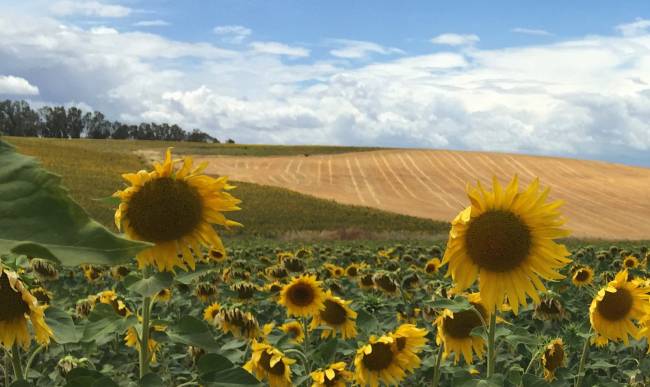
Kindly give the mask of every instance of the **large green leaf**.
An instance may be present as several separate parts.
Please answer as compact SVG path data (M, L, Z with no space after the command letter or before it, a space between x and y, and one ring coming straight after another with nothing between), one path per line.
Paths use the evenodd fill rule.
M68 194L67 190L60 185L60 177L42 168L33 158L18 154L12 146L0 140L0 254L13 253L39 257L52 260L67 266L74 266L85 263L112 265L128 261L149 244L129 240L113 233L92 219L87 214Z
M190 316L184 316L175 324L171 326L168 332L168 336L172 342L204 348L205 350L215 352L220 350L220 346L216 342L213 337L208 326L202 321Z
M145 279L139 279L127 285L128 289L145 297L151 297L157 294L162 290L170 287L173 283L174 278L172 274L168 272L159 272Z
M61 309L54 307L50 307L45 310L45 321L52 330L54 334L54 339L57 343L61 344L78 343L84 333L77 329L70 315Z

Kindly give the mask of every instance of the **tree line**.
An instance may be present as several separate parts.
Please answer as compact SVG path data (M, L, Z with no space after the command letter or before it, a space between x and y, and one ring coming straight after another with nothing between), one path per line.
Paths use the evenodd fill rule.
M0 131L2 135L26 137L73 138L152 140L202 142L210 142L219 143L219 140L198 129L194 129L188 132L176 124L141 123L136 125L107 120L103 113L98 111L86 112L76 107L56 106L52 107L46 106L36 110L32 109L26 101L19 101L5 100L0 102ZM227 143L235 143L230 138Z

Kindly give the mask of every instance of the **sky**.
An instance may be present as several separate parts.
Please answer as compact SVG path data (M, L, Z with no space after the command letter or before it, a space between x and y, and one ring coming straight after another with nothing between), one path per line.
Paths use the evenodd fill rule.
M358 145L496 151L603 160L650 167L650 2L646 1L432 1L387 1L119 0L46 0L18 1L0 0L0 99L25 99L35 106L62 105L103 111L109 119L132 123L145 121L175 123L186 129L200 128L221 139L232 138L241 143Z

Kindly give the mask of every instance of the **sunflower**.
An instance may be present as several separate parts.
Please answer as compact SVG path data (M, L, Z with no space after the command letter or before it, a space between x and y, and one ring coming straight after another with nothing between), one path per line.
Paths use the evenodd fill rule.
M95 303L95 299L92 297L88 297L77 301L75 305L75 315L79 318L85 318L90 314L94 307Z
M426 344L427 341L426 337L427 333L426 329L418 328L413 324L403 324L398 327L396 331L389 335L394 339L396 350L402 362L402 366L406 371L411 372L420 367L421 361L418 355Z
M578 287L586 286L592 283L594 275L593 271L590 267L582 266L584 267L577 268L574 272L572 277L572 281L575 286Z
M440 268L441 267L441 263L440 259L436 258L435 258L428 260L424 268L424 271L428 274L436 274Z
M204 320L211 324L215 324L215 319L217 315L221 308L221 305L218 303L213 303L204 309L204 311L203 316Z
M242 225L227 219L222 212L239 210L240 201L225 191L235 188L228 184L226 177L214 178L200 173L207 167L207 162L193 169L192 157L184 157L181 168L175 169L176 160L172 160L171 148L167 148L164 163L154 163L154 171L149 172L142 170L136 173L128 173L121 176L131 185L126 189L115 192L112 196L120 198L121 202L115 213L115 223L118 229L123 229L130 238L153 243L153 247L145 249L136 256L140 267L156 266L159 271L172 271L177 267L186 270L188 266L194 271L195 265L194 255L190 248L195 252L201 251L201 246L213 248L226 253L223 244L212 225L217 224L227 227Z
M270 387L292 387L290 366L295 363L295 360L288 358L278 349L266 343L260 343L253 339L252 348L252 352L251 359L244 365L244 369L253 374L259 379L268 381Z
M444 309L437 318L435 322L437 326L437 334L436 341L438 345L444 344L444 358L448 357L451 352L454 352L454 362L458 363L462 355L467 363L471 365L473 358L472 352L474 352L479 359L483 357L485 346L485 342L483 338L479 336L472 336L471 333L475 328L482 326L489 319L490 315L482 301L479 293L472 293L466 297L475 310L470 309L458 312L453 312L448 309Z
M170 301L172 297L172 290L168 288L165 288L158 292L156 296L156 301L164 302L166 303Z
M208 283L199 283L195 290L195 295L203 302L209 302L216 297L218 290L216 286L212 284Z
M606 287L602 288L594 298L590 306L590 322L597 334L604 339L615 341L622 340L627 346L629 334L634 338L639 338L640 329L633 321L642 319L650 310L650 289L643 287L639 281L628 281L628 272L624 270L615 275L614 280L609 282Z
M560 300L556 298L552 297L544 297L538 305L536 305L533 315L533 317L538 319L547 321L550 320L560 320L565 318L566 312Z
M239 300L246 301L251 300L254 296L258 289L254 284L246 282L241 282L235 284L231 286L231 290L237 293L237 297Z
M151 362L155 364L157 361L157 352L159 348L159 343L155 340L151 338L151 333L156 332L161 332L165 331L166 327L162 325L158 325L154 324L149 327L150 332L148 343L148 352L151 357ZM127 331L124 340L126 347L136 348L139 353L140 351L139 338L135 327L130 327ZM141 323L142 318L138 315L138 319Z
M338 362L328 366L327 368L315 371L310 374L313 381L312 387L345 387L350 384L354 376L352 372L346 370L346 364L343 362Z
M101 292L97 294L98 300L100 303L107 304L112 304L113 301L117 300L118 297L114 290L107 290Z
M225 333L231 332L234 337L252 339L257 338L260 332L259 324L256 318L249 312L243 312L237 308L232 309L220 309L213 322Z
M334 336L339 332L344 340L356 337L357 332L356 327L356 323L357 313L348 306L351 302L342 299L333 295L329 289L325 295L324 304L324 308L314 315L313 319L310 325L310 329L313 330L317 328L321 325L325 325L328 329L323 330L321 337L326 338L333 334Z
M287 309L287 313L292 316L304 317L315 315L324 308L323 302L325 297L324 293L320 286L321 282L316 280L316 277L312 275L305 275L293 278L290 283L284 286L280 294L279 303Z
M555 371L559 368L563 366L565 362L565 354L563 342L561 338L558 338L551 341L546 347L544 352L541 357L542 365L544 369L544 379L549 382L555 378Z
M365 289L370 289L374 288L375 285L372 274L364 274L359 280L359 284L360 288Z
M212 248L211 247L206 255L206 257L208 261L217 262L222 262L226 260L227 259L227 255L225 249L223 250Z
M503 300L507 297L514 313L518 313L520 305L526 306L528 295L535 303L539 303L538 291L546 289L539 277L547 279L560 279L564 277L557 271L570 262L570 253L564 245L555 243L554 239L567 236L569 232L561 228L564 222L558 210L562 201L546 202L549 188L540 192L539 182L536 178L524 191L519 192L518 179L516 175L505 189L493 178L493 192L486 191L479 181L478 188L468 188L468 195L471 205L464 210L453 220L449 238L442 264L450 264L447 275L451 275L459 290L467 289L479 278L479 290L485 305L490 311L503 306Z
M281 325L279 329L289 336L294 342L298 343L302 343L305 337L305 333L302 324L295 320L293 321L287 322Z
M354 360L355 370L355 382L360 386L378 387L381 383L389 385L399 385L406 375L397 352L394 340L392 337L384 335L378 338L374 336L370 337L369 342L358 349Z
M31 340L27 322L30 321L32 326L34 335L37 342L42 345L48 345L53 333L44 320L44 310L48 307L39 305L37 299L33 296L20 279L17 273L4 269L0 264L0 343L6 349L11 349L14 344L19 345L26 349L29 347Z
M633 255L629 255L623 259L623 266L628 269L635 268L639 265L638 259L634 256Z
M365 263L358 264L356 263L352 263L345 268L345 275L351 278L355 278L359 276L361 273L367 266Z
M280 266L270 266L272 267L268 267L265 271L266 275L272 280L278 280L286 278L288 276L288 272L287 271L284 267Z
M116 281L120 281L130 273L130 270L128 266L122 265L118 265L120 266L115 266L111 268L111 275Z
M305 266L304 261L291 255L284 255L281 259L281 263L286 270L293 273L299 273L305 271Z
M103 276L103 272L99 267L92 265L85 265L81 267L83 268L85 278L90 282L94 282L98 280Z
M43 281L53 281L59 279L59 273L55 266L49 261L37 258L33 258L30 262L30 267L36 274L39 279Z

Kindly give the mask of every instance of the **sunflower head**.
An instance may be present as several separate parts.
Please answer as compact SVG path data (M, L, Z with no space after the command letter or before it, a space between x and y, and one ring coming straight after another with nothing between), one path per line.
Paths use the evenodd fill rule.
M544 352L541 357L542 365L544 369L544 377L548 382L552 381L555 377L555 371L559 368L563 366L565 362L565 358L564 345L562 339L558 338L551 341L546 347Z
M84 299L78 300L75 306L75 314L79 319L84 318L88 316L93 309L95 304L94 298L89 297Z
M249 312L243 312L237 308L231 309L220 309L214 321L224 333L230 332L235 337L252 339L257 338L260 332L258 320Z
M37 258L30 259L30 267L36 274L38 278L42 281L53 281L59 279L59 273L55 266L50 262L46 260Z
M158 292L156 296L156 300L160 302L165 302L165 303L170 301L172 297L172 290L169 288L165 288Z
M51 330L44 320L44 311L47 306L41 306L36 299L25 286L16 273L5 269L0 264L0 343L4 348L8 350L12 348L14 344L27 348L29 347L32 338L28 328L28 322L31 323L33 333L37 342L42 345L48 345L53 334Z
M583 266L578 268L573 272L572 281L573 284L578 287L587 286L593 282L594 273L591 267Z
M275 280L279 280L288 277L288 273L286 269L284 267L280 266L271 266L266 269L266 273L269 278Z
M85 278L90 282L94 282L98 280L103 276L103 272L102 269L97 266L93 265L86 265L81 268L83 269Z
M491 310L502 307L504 299L508 299L514 313L518 313L520 305L526 305L528 296L537 304L539 300L538 291L546 290L539 277L552 280L563 278L557 271L570 262L569 252L564 245L557 244L554 239L567 236L568 232L562 228L564 222L558 210L562 203L558 201L547 203L548 188L540 192L538 179L534 180L525 190L520 192L516 175L505 189L494 177L492 191L486 191L479 182L477 188L469 188L468 195L471 205L464 210L453 220L449 238L442 264L450 264L447 275L451 275L460 290L468 289L478 278L480 293L487 308Z
M124 265L119 265L111 268L111 275L115 280L119 281L126 277L130 272L130 268L128 266Z
M490 316L488 311L482 301L479 293L473 293L467 296L468 300L473 308L458 312L453 312L448 309L443 310L436 319L435 323L437 326L437 335L436 340L438 345L444 344L444 356L448 357L450 353L454 352L454 360L457 364L462 354L467 363L471 364L473 360L473 351L479 359L483 356L485 344L483 338L471 334L475 328L483 326Z
M301 317L311 316L315 315L324 308L323 300L324 302L325 295L321 287L321 282L316 280L316 277L312 275L305 275L293 278L289 284L285 285L281 291L279 303L285 307L289 315Z
M210 248L207 253L206 257L209 262L222 262L226 260L227 259L227 255L225 249L221 248Z
M373 275L371 274L364 274L359 280L359 284L362 289L369 289L374 288L375 284L374 285Z
M348 339L353 338L357 335L356 324L357 313L349 307L350 301L346 301L332 294L331 291L327 291L323 302L324 306L313 318L310 327L313 330L323 325L327 328L321 334L323 338L329 337L331 334L335 335L339 332L343 339Z
M221 305L217 303L213 303L204 309L203 317L205 321L211 324L217 323L215 321L215 320L221 308Z
M623 260L623 267L627 269L629 269L636 268L639 264L637 257L636 257L632 255L627 255Z
M257 286L249 282L240 282L231 286L231 290L237 293L237 298L242 301L251 300L255 294L258 290Z
M281 261L284 268L288 271L294 273L299 273L305 271L305 266L304 261L292 255L284 255Z
M258 379L268 381L269 385L273 387L292 387L291 376L291 371L290 366L295 363L295 360L288 358L278 349L266 343L260 343L253 339L251 359L244 365L244 369L255 375Z
M605 340L617 341L621 340L627 345L629 336L639 338L640 328L636 323L650 312L650 289L645 287L638 281L628 281L628 272L624 270L616 275L614 279L598 292L590 306L590 322L596 333Z
M536 305L535 310L533 316L538 319L543 320L560 320L566 317L566 312L559 298L551 297L544 297L538 305Z
M293 320L285 323L280 326L280 330L289 336L294 342L298 343L302 343L305 337L305 333L302 324L297 321Z
M130 238L153 243L153 247L143 250L137 257L140 267L154 266L161 271L172 271L177 267L184 269L195 267L194 254L202 250L200 246L211 247L220 251L225 251L222 243L212 225L217 224L227 227L241 225L225 218L224 212L239 210L240 201L225 191L235 188L228 184L226 177L214 178L201 174L207 164L193 168L192 157L186 157L182 160L172 160L171 148L168 148L163 163L154 163L154 170L121 175L131 185L113 194L121 201L115 213L115 223L118 229L123 229ZM180 169L174 165L182 162Z
M39 287L31 289L32 296L33 295L41 305L49 305L53 298L53 294L49 291L42 287Z
M421 362L419 354L425 346L427 342L426 336L428 332L424 329L418 328L413 324L401 324L395 331L390 334L394 341L395 346L395 350L401 360L404 369L411 372L420 366Z
M313 381L312 387L345 387L351 383L353 378L353 373L347 370L345 362L338 362L330 365L326 368L315 371L310 374Z
M436 274L440 268L441 267L441 263L440 259L436 258L433 258L428 261L427 262L424 267L424 271L428 274Z
M203 302L208 302L215 298L219 289L214 285L210 283L205 283L200 283L196 286L195 293L198 298Z
M402 360L399 356L393 338L389 336L382 336L378 338L371 336L369 342L358 349L354 360L355 370L355 382L361 386L377 386L381 383L388 385L398 385L405 378L406 373L403 367Z
M388 294L397 294L399 291L399 286L395 280L391 276L386 273L380 273L376 273L373 277L373 281L376 287L384 292Z

